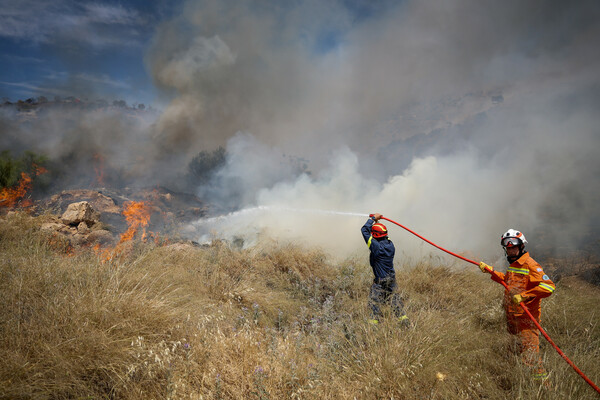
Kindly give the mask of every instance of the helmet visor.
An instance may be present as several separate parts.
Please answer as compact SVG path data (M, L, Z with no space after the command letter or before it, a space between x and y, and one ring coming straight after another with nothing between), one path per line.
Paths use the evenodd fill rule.
M508 238L503 238L501 241L501 245L504 247L510 247L519 246L521 243L520 239L512 237L506 237Z

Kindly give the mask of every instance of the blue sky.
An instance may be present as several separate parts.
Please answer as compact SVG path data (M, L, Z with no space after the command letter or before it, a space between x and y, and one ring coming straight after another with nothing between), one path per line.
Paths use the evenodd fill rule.
M0 97L8 97L11 101L43 95L50 98L55 96L86 95L92 98L125 99L129 102L152 102L155 95L150 78L144 65L144 54L152 37L155 27L164 19L170 17L177 7L175 1L166 6L161 2L141 1L137 0L92 2L65 0L46 1L28 0L0 0Z
M72 95L91 98L124 99L129 103L136 102L150 104L156 102L158 93L154 86L144 58L157 29L163 21L171 20L184 11L184 2L180 0L167 2L135 0L78 1L74 0L0 0L0 98L7 98L11 101L44 95L49 98ZM330 2L343 8L351 15L352 24L356 24L380 12L392 3L387 1L373 2L362 0L346 0ZM329 51L338 45L344 32L335 26L315 33L314 53L320 54ZM294 7L303 2L281 2L266 1L256 2L257 7L274 8ZM204 3L189 1L193 5Z

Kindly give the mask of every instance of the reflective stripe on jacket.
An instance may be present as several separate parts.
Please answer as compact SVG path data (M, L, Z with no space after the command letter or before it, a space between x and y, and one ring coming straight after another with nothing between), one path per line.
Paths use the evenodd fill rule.
M393 274L394 274L393 261L395 253L395 248L393 243L388 238L378 239L373 238L371 234L372 225L374 224L375 220L370 217L361 229L362 235L370 250L370 264L376 279L381 279Z
M492 279L496 281L503 281L508 285L508 289L505 289L504 305L507 313L514 317L526 316L520 305L513 303L512 295L519 294L528 300L524 303L532 315L539 323L541 310L540 300L551 295L555 289L555 285L545 273L541 267L534 259L530 257L529 253L526 253L510 265L506 273L497 272L498 278L492 273Z

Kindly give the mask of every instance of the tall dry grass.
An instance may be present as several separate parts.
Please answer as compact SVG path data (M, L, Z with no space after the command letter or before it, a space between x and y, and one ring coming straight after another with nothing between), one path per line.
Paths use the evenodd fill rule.
M38 230L40 219L19 214L0 220L0 394L1 398L229 399L567 399L594 399L598 396L547 344L543 346L546 367L551 371L551 390L532 381L526 368L508 351L512 340L505 332L501 302L502 288L474 268L460 270L434 266L428 261L410 270L398 263L398 281L412 325L408 330L392 318L376 326L368 324L366 304L371 275L366 256L335 264L320 251L282 245L265 249L239 250L221 242L205 248L176 249L137 243L118 259L103 264L92 251L80 250L70 257L63 247ZM543 325L556 342L594 382L600 382L600 332L598 310L599 288L569 276L560 282L554 295L543 302Z

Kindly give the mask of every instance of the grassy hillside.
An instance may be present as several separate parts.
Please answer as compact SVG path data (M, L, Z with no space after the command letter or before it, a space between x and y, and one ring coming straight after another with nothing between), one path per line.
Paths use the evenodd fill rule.
M236 250L223 243L204 248L182 248L136 243L117 259L102 263L92 250L81 250L70 256L60 242L50 240L38 227L43 217L32 218L19 214L0 220L0 398L237 399L513 399L595 399L599 396L575 373L550 346L543 342L546 366L551 372L552 391L531 382L527 370L507 350L511 339L505 331L501 300L503 289L473 267L460 271L423 264L411 269L397 265L399 283L413 327L405 330L393 319L376 326L367 324L366 300L372 274L366 257L335 264L318 250L273 245L269 250ZM595 382L600 383L599 288L572 277L563 277L554 295L543 302L543 325L563 351Z

